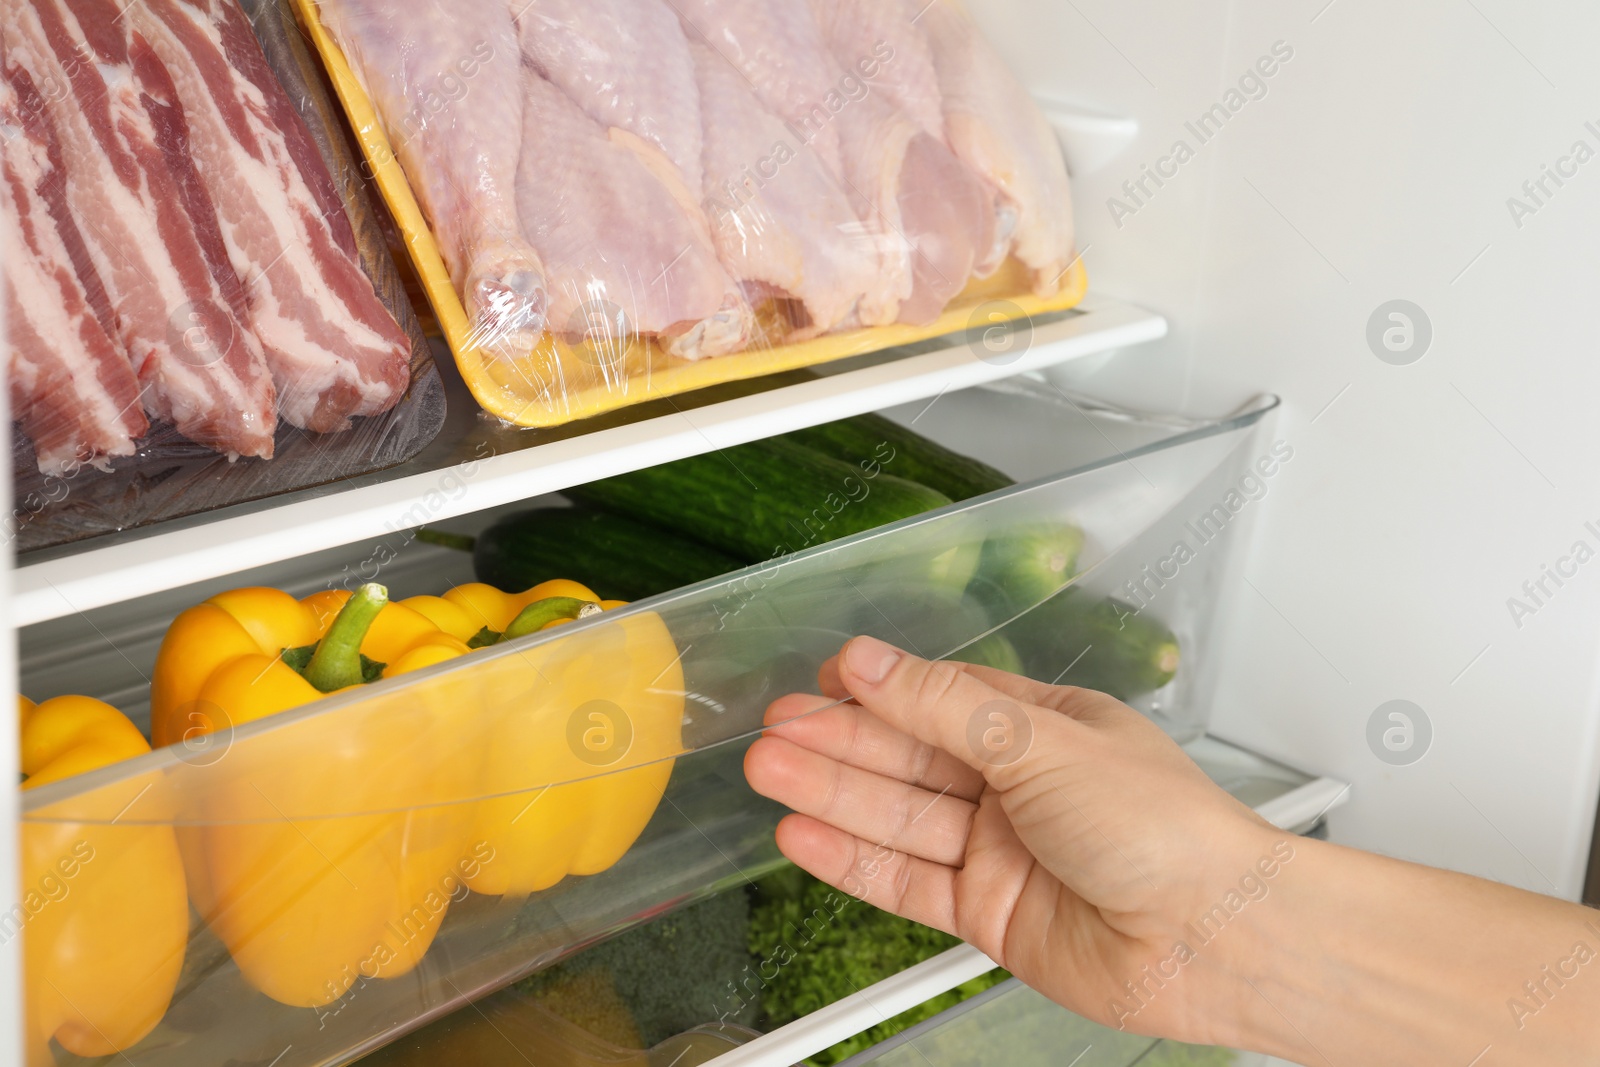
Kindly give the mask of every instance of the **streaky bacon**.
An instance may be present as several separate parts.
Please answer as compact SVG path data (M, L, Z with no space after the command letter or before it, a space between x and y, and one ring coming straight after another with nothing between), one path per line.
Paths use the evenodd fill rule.
M187 438L230 455L269 457L273 452L274 388L257 339L248 326L242 287L227 256L214 211L188 157L186 119L165 69L143 38L89 5L69 0L35 0L13 5L3 27L5 55L41 86L65 159L67 203L81 225L89 255L108 295L118 336L142 387L147 412L173 423Z
M0 121L8 131L0 168L0 263L4 269L6 328L5 359L13 413L32 442L41 473L69 476L85 464L106 468L110 457L131 455L148 425L141 407L138 383L126 359L105 328L112 313L66 204L60 157L38 90L25 71L9 66L0 72Z
M244 280L250 318L277 387L279 414L296 426L322 432L348 429L351 416L379 414L396 404L409 383L410 340L379 299L356 254L354 237L332 178L312 138L271 70L246 18L234 0L145 0L128 8L122 24L135 36L142 34L159 55L171 77L190 127L188 150L219 217L225 246L234 271ZM67 0L82 18L117 19L120 6L113 0Z

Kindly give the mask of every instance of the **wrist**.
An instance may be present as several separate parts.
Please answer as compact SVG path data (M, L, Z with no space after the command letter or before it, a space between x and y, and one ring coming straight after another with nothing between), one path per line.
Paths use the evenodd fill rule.
M1525 995L1525 981L1541 977L1541 965L1573 957L1575 943L1584 940L1600 954L1600 921L1586 908L1490 882L1307 839L1295 840L1295 858L1284 865L1270 895L1236 927L1242 936L1218 943L1220 964L1233 979L1233 1006L1213 1042L1267 1053L1300 1063L1425 1062L1447 1059L1469 1064L1491 1047L1496 1064L1577 1062L1572 1015L1591 1012L1600 988L1600 969L1592 976L1593 991L1576 982L1536 998ZM1519 1013L1512 1007L1520 995L1538 1013ZM1593 1038L1593 1022L1585 1021L1580 1030Z
M1181 1036L1190 1042L1290 1054L1276 1040L1283 1021L1260 995L1261 983L1275 981L1270 971L1285 963L1282 953L1305 923L1305 913L1313 904L1303 889L1320 877L1309 869L1320 865L1319 842L1254 821L1229 848L1216 850L1217 859L1190 901L1175 935L1175 950L1189 959L1191 1020Z

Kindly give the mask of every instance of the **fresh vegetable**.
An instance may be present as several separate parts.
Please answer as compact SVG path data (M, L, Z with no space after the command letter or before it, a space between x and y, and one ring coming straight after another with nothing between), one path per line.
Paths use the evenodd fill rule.
M360 1067L599 1067L648 1067L645 1056L617 1056L616 1050L636 1049L640 1045L627 1010L604 976L595 971L594 980L575 983L561 991L556 1004L549 1006L512 988L479 999L360 1058ZM684 1060L675 1067L695 1067L699 1060ZM657 1067L669 1067L670 1061L657 1061Z
M950 500L933 489L889 475L870 458L856 465L827 457L792 442L767 439L620 475L565 490L575 500L628 515L703 541L752 564L946 506ZM964 587L976 563L976 554L959 549L931 557L923 573L927 579L952 588Z
M683 750L684 685L680 653L663 620L655 614L643 611L513 654L488 659L476 673L486 690L484 707L467 710L487 721L487 748L470 788L489 799L474 803L471 839L493 852L493 860L462 879L475 893L521 895L548 888L569 874L586 875L608 870L633 845L662 799L677 755ZM539 586L548 597L564 588L577 600L596 596L575 582ZM506 624L507 605L487 622L492 630ZM488 601L493 589L474 584L475 600ZM600 601L604 608L619 606L617 601Z
M500 589L523 589L546 573L564 574L610 597L634 601L728 573L743 567L743 560L668 531L619 514L582 507L541 507L506 515L474 538L425 530L418 533L420 540L471 550L476 578Z
M182 862L171 827L139 821L86 823L53 819L47 817L20 823L21 897L0 920L4 939L23 936L23 998L25 1058L30 1067L54 1064L50 1039L78 1057L103 1057L130 1048L148 1034L166 1012L180 973L187 941L188 911ZM21 786L26 790L148 753L151 749L136 727L118 709L84 696L60 696L37 705L19 698ZM154 783L126 782L130 805Z
M867 414L789 433L784 438L846 463L870 459L880 463L884 471L935 489L956 502L1016 485L1012 477L975 459L953 451L879 414ZM1083 531L1070 523L1042 523L993 535L986 542L978 571L1006 594L1006 608L1022 610L1055 593L1074 573L1084 539Z
M990 634L947 657L953 661L985 666L1017 674L1025 673L1025 665L1020 655L1010 641L1000 633Z
M270 782L220 781L207 798L220 825L180 826L179 834L194 906L228 948L245 979L268 996L293 1006L318 1006L339 998L360 974L389 977L410 970L428 949L446 908L425 908L413 919L410 887L440 883L467 849L462 813L430 808L411 813L262 821L246 817L266 808L291 813L324 812L329 776L356 778L378 764L389 775L415 775L418 790L439 791L438 774L466 777L459 757L430 768L413 763L412 744L380 732L307 757L299 766L272 765ZM157 744L188 742L222 727L242 725L317 700L321 696L467 653L472 619L458 609L453 634L410 606L389 603L383 586L368 584L351 594L341 590L315 594L302 603L280 591L259 588L230 591L179 614L158 651L152 690L152 734ZM409 936L401 941L388 931L404 922Z
M978 574L988 580L1000 597L998 607L1009 613L1024 611L1056 594L1076 574L1078 558L1084 543L1084 533L1079 527L1066 523L1041 522L1007 529L991 535L984 543Z
M1015 480L993 467L949 449L881 415L870 413L790 432L782 437L835 459L854 464L875 459L888 472L936 490L955 502L1014 485Z
M250 982L272 998L297 1006L320 1006L341 997L358 979L405 974L421 960L461 885L492 894L541 888L569 873L595 873L620 858L659 802L671 761L547 791L544 786L592 775L599 765L576 751L593 734L579 714L628 722L627 744L651 760L675 755L681 710L681 682L675 681L676 648L657 617L642 615L522 654L487 659L481 669L423 684L380 714L358 715L348 736L331 719L324 744L293 762L267 745L239 755L223 752L229 774L207 780L205 823L178 829L192 900ZM477 583L392 604L381 586L319 592L300 601L273 589L236 589L187 610L174 621L158 653L152 688L152 727L158 745L186 741L312 702L322 695L434 664L611 606L577 582L551 581L514 595ZM448 803L475 795L496 797L476 804Z
M520 983L518 988L536 996L546 1008L624 1047L650 1047L696 1026L716 1022L749 1024L755 1020L756 1003L729 992L729 979L747 968L746 944L749 907L747 893L737 890L715 895L628 930ZM626 1008L638 1045L626 1045L619 1035L627 1031L613 1019L594 1020L594 997L581 994L594 990L611 990Z
M755 982L768 1027L791 1022L958 944L960 939L862 903L793 867L764 878L756 887L748 938L749 951L756 960L755 976L776 972L769 982ZM998 969L933 998L810 1058L820 1067L834 1064L1009 977Z
M1182 658L1177 637L1161 620L1116 598L1100 597L1084 589L1069 589L1023 617L1003 631L1021 653L1028 674L1044 681L1098 690L1124 700L1158 689L1173 679Z

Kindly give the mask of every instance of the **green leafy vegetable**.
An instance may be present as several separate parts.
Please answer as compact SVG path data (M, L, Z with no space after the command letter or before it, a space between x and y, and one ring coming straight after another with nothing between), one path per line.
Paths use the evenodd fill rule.
M539 996L548 1008L581 1025L591 1022L564 1006L584 999L566 994L591 988L597 978L606 978L631 1016L632 1024L645 1048L699 1025L717 1021L749 1024L756 1008L728 995L729 977L746 966L745 938L749 906L745 892L720 893L616 936L517 984L519 989Z
M754 984L768 1027L790 1022L959 944L959 939L862 903L792 867L763 879L755 891L748 936L750 953L755 957ZM821 1067L835 1064L1010 977L998 969L936 997L812 1057L809 1062Z

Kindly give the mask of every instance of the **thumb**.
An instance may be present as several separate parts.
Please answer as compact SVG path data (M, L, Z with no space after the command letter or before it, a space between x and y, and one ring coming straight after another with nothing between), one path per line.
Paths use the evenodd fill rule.
M925 660L872 637L862 636L850 640L841 651L836 667L840 682L853 699L878 718L905 733L950 754L985 775L1020 761L1027 753L1045 716L1036 708L993 687L953 663Z

